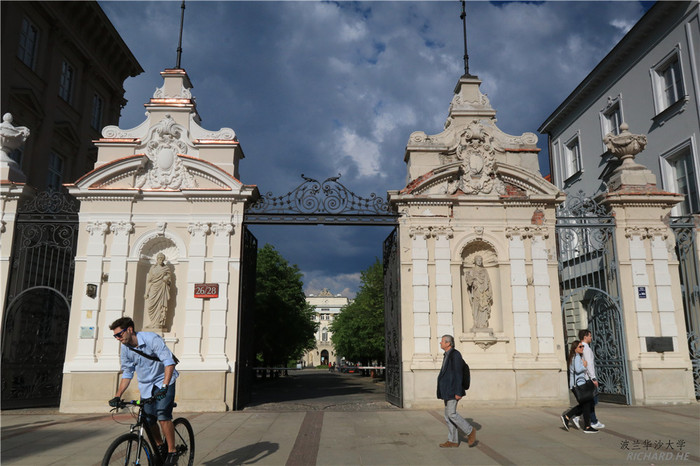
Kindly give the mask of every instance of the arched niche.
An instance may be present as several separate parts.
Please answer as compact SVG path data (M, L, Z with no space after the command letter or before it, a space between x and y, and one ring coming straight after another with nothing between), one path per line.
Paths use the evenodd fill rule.
M468 334L479 332L498 333L503 331L503 326L501 295L501 284L498 255L492 243L479 239L471 241L465 245L461 252L460 282L462 310L463 333ZM483 322L483 317L475 319L474 310L472 302L478 302L483 306L485 302L491 302L487 322ZM488 289L486 289L484 276L488 277Z
M175 312L178 302L179 289L185 289L187 284L183 281L186 274L180 261L180 249L176 241L169 235L150 235L145 238L136 254L138 258L134 296L134 322L141 321L141 328L147 331L151 331L162 334L172 329ZM147 310L145 295L147 286L149 270L157 263L157 256L162 253L165 257L164 264L169 270L171 278L170 291L170 297L168 301L168 309L164 327L153 326Z

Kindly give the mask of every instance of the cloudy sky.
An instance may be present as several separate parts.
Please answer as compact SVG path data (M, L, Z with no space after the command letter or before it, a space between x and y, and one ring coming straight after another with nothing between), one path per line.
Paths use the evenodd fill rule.
M240 163L241 182L257 185L261 193L285 194L302 183L301 174L320 180L342 173L339 181L363 198L373 193L385 198L387 190L400 189L406 185L405 147L411 132L441 133L456 82L463 73L463 45L460 1L402 2L225 1L211 2L189 0L186 5L182 62L191 79L202 123L205 129L234 128L246 156ZM483 80L482 88L497 111L498 126L508 134L536 133L540 124L627 32L654 2L568 2L466 2L470 72ZM269 242L304 273L305 292L318 293L323 287L353 298L360 282L360 272L382 255L382 241L391 231L384 227L294 226L252 226L260 246ZM146 72L125 82L127 105L122 113L121 128L132 128L144 121L144 104L162 84L160 70L175 67L181 2L101 1L101 6ZM542 175L548 174L546 137L540 136Z

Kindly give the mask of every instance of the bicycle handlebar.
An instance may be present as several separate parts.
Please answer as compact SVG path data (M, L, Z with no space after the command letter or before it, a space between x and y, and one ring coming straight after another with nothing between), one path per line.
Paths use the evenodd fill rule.
M128 406L139 406L151 403L155 401L153 396L151 398L136 400L126 401L128 400L119 400L118 406L112 408L110 411L114 411L125 408Z

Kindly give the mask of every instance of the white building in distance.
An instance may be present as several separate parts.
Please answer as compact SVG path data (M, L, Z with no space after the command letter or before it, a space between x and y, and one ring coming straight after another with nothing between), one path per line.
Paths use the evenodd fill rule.
M339 294L334 296L328 289L324 289L317 295L311 294L306 297L306 302L315 307L314 321L320 323L316 332L316 348L304 353L303 360L306 366L328 365L335 362L337 366L340 362L340 357L335 353L335 349L331 340L332 333L329 327L333 321L340 313L343 307L347 306L350 302L349 298L342 296Z

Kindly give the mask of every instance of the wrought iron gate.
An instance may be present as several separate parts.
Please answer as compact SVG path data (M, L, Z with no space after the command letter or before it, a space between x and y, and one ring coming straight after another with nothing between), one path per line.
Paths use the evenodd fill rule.
M400 268L398 227L384 240L383 249L384 293L385 321L385 346L386 350L385 373L386 400L399 407L403 407L402 373L401 355Z
M234 410L242 410L250 401L254 374L255 360L253 336L255 295L257 256L257 239L244 225L243 238L242 265L240 269L240 298L238 322L237 349L235 368L235 383Z
M674 233L676 241L676 251L679 261L679 273L686 324L689 353L692 364L695 393L696 399L700 399L700 281L698 249L695 220L697 216L689 215L680 217L672 217L671 222L671 227Z
M600 400L628 405L631 399L625 340L618 279L618 266L614 239L615 219L592 199L579 192L578 195L569 195L565 204L558 206L556 227L558 251L561 304L567 348L572 341L578 338L578 330L587 328L592 331L593 339L591 346L595 354L596 375L599 379Z
M74 273L74 260L78 234L78 201L66 193L53 191L40 193L35 197L20 204L16 221L2 334L1 383L2 409L28 407L59 405L62 379L62 369L65 355Z

